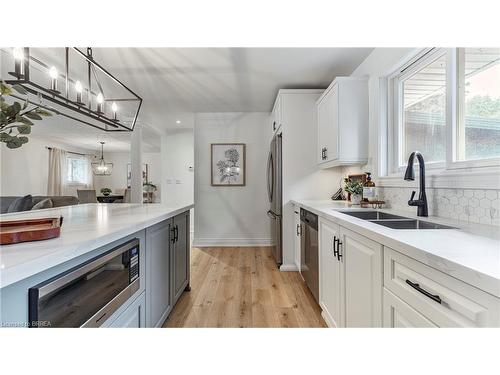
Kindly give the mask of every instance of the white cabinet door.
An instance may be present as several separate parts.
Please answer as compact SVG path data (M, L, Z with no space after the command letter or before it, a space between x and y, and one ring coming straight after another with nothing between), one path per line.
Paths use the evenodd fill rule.
M342 300L341 269L342 264L334 253L334 241L339 238L339 225L324 220L320 220L320 227L319 231L320 235L320 258L319 263L320 269L319 274L320 280L319 284L320 304L323 311L323 315L329 326L333 326L338 327L342 326L341 317Z
M145 327L145 291L119 316L109 327L114 328L141 328Z
M382 245L341 226L340 231L341 241L340 250L341 260L344 265L345 303L345 327L382 327L382 273L383 269L382 254Z
M300 208L297 204L294 207L294 234L295 232L294 243L295 263L297 267L297 269L300 273L301 261L301 235L302 231L300 219Z
M433 323L388 290L384 287L383 296L383 325L387 328L416 328L437 327Z
M322 163L338 159L338 99L339 89L338 85L334 85L326 95L321 100L318 104L317 110L318 120L318 141L319 163Z

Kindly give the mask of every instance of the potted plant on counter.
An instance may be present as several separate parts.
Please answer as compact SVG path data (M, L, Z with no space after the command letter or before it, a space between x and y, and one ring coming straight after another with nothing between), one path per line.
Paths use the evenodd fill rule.
M362 197L363 187L362 183L358 181L352 181L346 178L345 181L345 186L344 190L348 193L351 194L351 203L355 205L359 205L361 201Z
M104 194L102 195L106 197L109 196L112 192L113 191L109 188L105 187L105 188L100 189L101 194Z

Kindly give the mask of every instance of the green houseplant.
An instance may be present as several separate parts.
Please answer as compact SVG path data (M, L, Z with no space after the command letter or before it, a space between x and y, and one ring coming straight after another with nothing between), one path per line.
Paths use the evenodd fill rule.
M29 141L27 135L31 133L31 128L34 124L32 120L37 121L43 119L43 116L52 116L51 112L39 106L35 106L30 109L28 108L30 104L27 98L22 101L17 101L17 94L14 100L9 100L10 104L7 103L6 97L13 97L14 91L23 96L28 94L27 90L22 85L7 85L4 81L0 81L0 141L6 144L7 147L11 149L18 148Z
M109 188L105 187L106 188L101 188L100 190L101 194L103 194L105 196L109 196L112 192L113 191Z
M362 196L363 189L363 185L361 182L357 181L352 181L346 178L345 181L345 187L344 189L346 192L351 194L351 203L354 204L360 204Z

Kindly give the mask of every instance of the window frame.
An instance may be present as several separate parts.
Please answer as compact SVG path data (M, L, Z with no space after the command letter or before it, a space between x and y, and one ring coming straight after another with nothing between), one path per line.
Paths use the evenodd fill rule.
M459 128L464 126L463 117L464 105L461 105L461 101L464 97L464 84L459 84L464 67L464 49L458 48L424 48L416 51L416 53L404 62L400 63L398 68L384 78L388 81L387 90L387 119L388 123L387 130L387 153L385 169L387 172L385 177L400 177L406 168L406 164L400 165L400 155L404 144L403 133L404 120L402 107L403 99L402 82L433 61L445 55L446 59L446 127L445 160L441 162L432 162L426 163L430 175L438 175L443 172L449 171L455 173L465 173L472 168L482 168L487 173L497 173L500 166L500 157L469 160L459 160L459 149L462 145L463 129Z
M68 178L68 170L70 163L71 165L70 159L75 159L84 160L87 164L86 168L89 168L89 164L88 166L89 161L86 157L82 155L70 154L71 155L66 155L66 177L65 181L68 186L87 186L89 183L89 181L84 181L86 182L70 180Z

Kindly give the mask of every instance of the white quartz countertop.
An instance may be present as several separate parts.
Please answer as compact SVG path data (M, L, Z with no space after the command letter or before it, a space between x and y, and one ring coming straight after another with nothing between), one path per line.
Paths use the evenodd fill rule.
M4 287L96 249L100 247L141 230L193 208L193 204L175 206L171 207L159 204L108 204L92 203L42 210L0 215L0 221L63 216L63 223L60 237L48 240L0 246L0 288Z
M316 214L320 217L334 221L347 228L400 252L441 271L500 298L500 227L488 225L471 224L461 221L431 217L418 219L452 226L458 229L442 229L410 230L392 229L364 220L343 214L341 211L358 210L370 210L357 206L353 206L345 202L323 201L293 200L292 202ZM381 211L412 218L417 218L415 209L415 214L387 209L381 209Z

